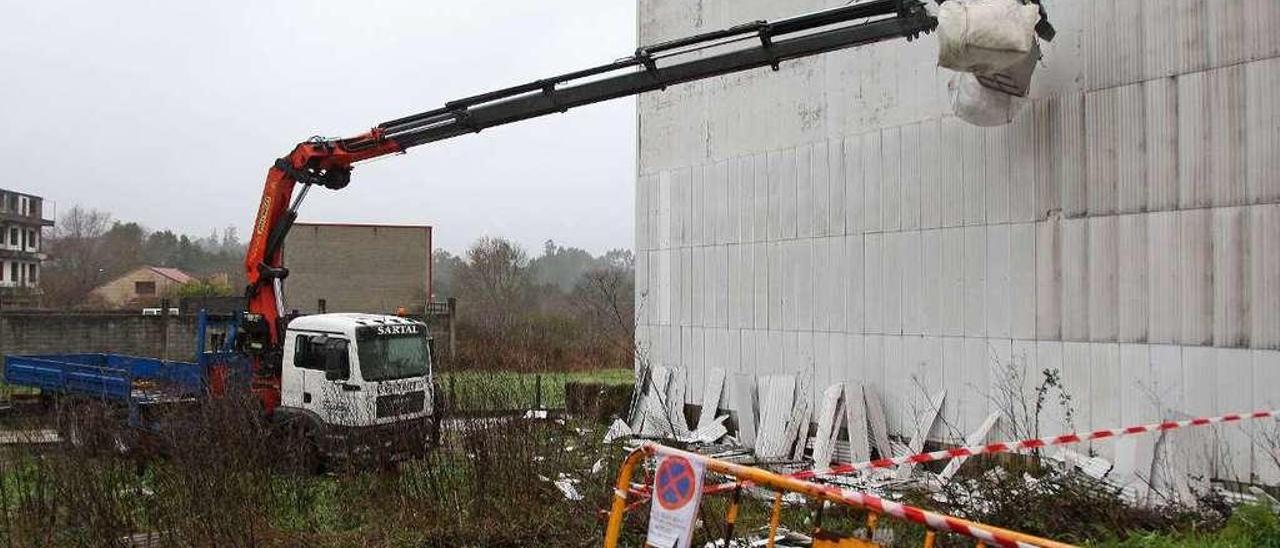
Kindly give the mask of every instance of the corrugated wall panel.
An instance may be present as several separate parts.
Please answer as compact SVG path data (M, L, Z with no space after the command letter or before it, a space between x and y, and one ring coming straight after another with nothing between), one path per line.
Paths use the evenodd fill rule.
M943 265L942 230L935 229L921 231L921 264L920 301L923 332L928 335L943 335L943 321L941 307L942 286L944 278Z
M728 191L729 179L728 180L729 161L716 162L714 171L715 199L713 206L715 213L715 243L722 244L732 241L737 241L736 237L731 238L731 224L729 212L730 203Z
M1088 394L1088 403L1090 415L1090 429L1109 428L1121 424L1120 406L1122 395L1120 388L1120 357L1118 344L1090 344L1090 388ZM1108 458L1114 458L1114 444L1103 442L1094 445L1095 449Z
M1148 317L1149 306L1147 298L1150 290L1150 283L1148 277L1148 251L1149 241L1147 228L1148 214L1120 215L1117 220L1118 260L1117 268L1118 282L1118 306L1117 339L1121 342L1146 342L1149 324Z
M727 246L728 305L728 327L741 330L747 317L743 306L746 301L747 294L744 283L745 274L748 270L744 266L744 254L745 246L738 244L732 244Z
M1213 205L1240 205L1246 203L1246 147L1244 142L1246 123L1245 113L1246 95L1245 67L1238 65L1215 70L1209 73L1209 91L1210 101L1208 146L1213 147L1205 151L1209 154L1209 174Z
M1280 250L1277 246L1276 236L1280 234L1280 204L1251 207L1249 244L1251 249L1248 257L1251 262L1250 275L1250 329L1252 348L1280 349Z
M668 219L663 226L670 228L672 239L663 238L663 247L667 247L673 242L677 242L681 245L697 245L702 243L704 223L703 209L705 205L705 194L707 186L704 182L704 166L696 166L690 169L679 169L671 183L672 193L679 196L687 196L686 200L680 204L679 210L674 212L672 216L681 218L679 222L674 219ZM675 231L678 224L681 228L682 234L676 235ZM666 189L664 189L663 203L668 202Z
M1087 341L1089 334L1089 313L1090 297L1089 290L1088 223L1086 219L1067 219L1061 223L1061 273L1062 341Z
M1109 37L1113 51L1109 53L1114 77L1111 85L1125 85L1145 79L1144 47L1145 17L1141 0L1115 0L1113 8L1114 26L1111 30L1113 36Z
M1115 213L1117 201L1118 150L1119 102L1119 88L1108 88L1088 93L1085 97L1087 148L1087 190L1088 212L1091 216Z
M1252 383L1254 406L1261 409L1273 409L1280 408L1280 390L1275 390L1280 384L1280 352L1256 349L1253 353L1253 376ZM1267 485L1280 484L1280 459L1280 455L1269 454L1268 449L1275 451L1264 444L1260 446L1254 446L1253 467L1254 480ZM1273 436L1277 433L1277 426L1261 422L1250 425L1255 436L1262 434Z
M767 154L767 208L768 214L767 231L763 239L770 240L776 240L782 237L783 214L782 201L784 170L784 156L788 155L794 151L782 150L784 151L772 151Z
M985 134L986 128L965 124L961 131L961 146L964 157L962 162L963 184L964 222L967 226L982 225L986 220L986 191L987 167Z
M870 233L865 236L863 280L864 323L865 333L883 334L885 330L884 319L885 293L883 279L884 273L884 235L877 233Z
M1275 32L1280 26L1280 4L1271 0L1245 0L1245 22L1247 34L1247 43L1251 59L1263 59L1280 56L1280 33Z
M799 240L786 240L779 242L781 253L781 260L782 322L780 326L782 330L796 330L798 323L799 299L796 289L798 280L800 276Z
M861 234L865 228L864 194L862 152L862 135L851 135L844 138L843 145L844 161L846 234Z
M769 244L756 242L751 244L753 265L752 270L752 326L756 329L763 329L768 327L770 305L769 278Z
M1280 158L1280 57L1252 63L1245 66L1246 92L1246 109L1247 113L1245 143L1247 162L1245 175L1247 199L1251 203L1280 202ZM1280 28L1273 28L1273 34L1280 35ZM1280 7L1274 10L1280 13Z
M713 277L715 293L715 328L728 328L728 298L729 290L727 245L716 245L713 250L713 262L714 268Z
M785 261L784 248L781 242L774 241L767 243L768 285L768 328L772 330L782 329L784 325L784 291Z
M663 250L659 252L665 255L669 253L671 257L669 267L671 274L670 292L663 297L667 300L667 308L669 312L668 322L674 325L691 325L690 304L691 295L695 293L692 280L690 274L693 270L690 258L691 248L678 248L671 250Z
M1088 171L1088 159L1085 153L1085 134L1084 99L1082 95L1070 95L1050 98L1049 154L1054 177L1054 186L1061 194L1059 205L1063 215L1070 218L1084 215L1087 209L1087 194L1086 175Z
M751 241L760 242L767 238L770 215L769 200L770 179L769 156L763 153L752 156L753 170L753 186L751 206Z
M966 420L971 430L981 423L989 413L998 411L1007 406L999 402L1004 399L1003 392L1007 387L1016 390L1017 384L1006 378L1010 369L1018 365L1013 363L1011 340L1006 339L985 339L984 343L986 354L985 368L966 371L972 377L974 385L985 400L984 404L976 405L969 408Z
M1252 383L1253 378L1252 351L1246 349L1226 348L1217 348L1215 375L1216 385L1214 413L1229 413L1233 409L1254 409ZM1252 443L1245 428L1237 425L1223 425L1220 430L1222 446L1219 455L1220 459L1215 468L1217 478L1238 478L1243 481L1247 481L1252 467L1251 454Z
M1092 413L1091 385L1092 381L1091 344L1080 342L1062 342L1063 352L1062 381L1066 393L1072 396L1074 404L1071 420L1077 430L1088 430L1093 426Z
M1148 239L1149 287L1148 292L1149 316L1148 339L1154 343L1180 343L1182 300L1180 274L1181 225L1179 221L1181 213L1174 211L1147 214L1148 226Z
M901 229L902 205L902 179L901 175L902 153L901 128L895 127L886 129L882 132L881 151L881 170L880 196L881 230L888 232Z
M1145 112L1145 160L1144 173L1146 177L1147 206L1150 211L1168 210L1176 208L1179 202L1178 191L1178 109L1177 82L1171 79L1159 79L1143 83Z
M1177 78L1178 118L1178 149L1179 205L1183 208L1206 207L1212 204L1209 155L1216 150L1215 144L1209 141L1210 118L1213 106L1208 90L1205 73L1183 74Z
M1180 266L1179 280L1181 285L1180 295L1182 299L1180 343L1187 345L1206 345L1212 343L1212 317L1213 309L1212 272L1212 234L1211 209L1194 209L1180 212L1180 234L1181 242L1179 262Z
M818 236L825 236L830 234L830 169L828 144L825 140L813 144L810 156L810 163L812 187L810 200L812 204L812 234Z
M1181 412L1186 406L1184 378L1182 367L1182 347L1173 345L1150 345L1150 364L1153 379L1150 391L1161 404L1164 410L1177 412Z
M936 228L942 226L943 194L943 183L942 154L940 142L941 122L936 119L922 121L920 127L919 146L916 152L916 159L920 172L920 188L921 228Z
M970 391L968 382L964 375L963 367L965 354L964 339L956 337L941 337L942 353L941 374L943 387L948 393L941 412L941 422L945 423L949 428L962 432L960 425L962 409L966 393Z
M849 333L864 333L866 329L865 298L864 289L865 254L864 237L859 234L852 234L845 237L845 259L847 263L847 270L842 280L845 284L845 331Z
M964 277L962 309L965 336L976 337L984 337L986 333L985 311L987 262L986 255L987 239L985 226L972 226L963 228L964 234L963 269Z
M1090 217L1088 233L1088 315L1089 321L1088 340L1111 342L1116 340L1117 332L1118 276L1117 270L1118 256L1117 227L1117 216Z
M955 118L947 117L942 119L941 126L940 159L939 168L940 172L941 226L950 227L963 225L965 217L965 194L964 177L956 175L963 172L964 160L964 150L963 145L966 133L963 122Z
M1063 342L1057 341L1035 341L1036 361L1037 369L1042 372L1046 371L1056 374L1059 380L1058 386L1051 394L1046 402L1038 424L1041 432L1047 434L1077 431L1073 420L1074 409L1078 402L1077 398L1064 384Z
M814 246L816 240L810 239L796 241L795 248L794 274L792 281L796 298L796 328L801 330L810 331L814 330L814 319L815 315L814 294L815 281L813 264Z
M922 247L920 231L907 231L899 236L899 249L898 254L899 268L898 272L901 280L901 333L918 335L923 334L923 296Z
M1037 220L1037 180L1035 126L1036 117L1031 109L1024 109L1008 128L1006 142L1009 152L1010 167L1009 184L1009 202L1010 220L1014 222L1024 222Z
M862 188L863 192L862 209L863 231L882 231L881 195L883 186L883 165L882 136L879 130L862 135L860 155L862 176Z
M901 380L904 376L904 338L899 335L895 336L882 336L883 354L883 361L878 369L877 378L872 381L880 390L885 409L889 430L893 432L903 432L906 421L902 411L908 394L899 391L898 387L906 384Z
M1248 57L1248 27L1245 20L1245 0L1213 0L1206 3L1210 36L1208 52L1210 67L1220 67L1245 61Z
M1208 68L1208 22L1206 0L1173 0L1176 4L1177 16L1178 40L1176 45L1178 52L1179 65L1176 72L1184 74L1203 70Z
M1145 137L1146 126L1145 103L1146 98L1145 87L1141 84L1132 84L1117 89L1116 115L1117 119L1116 150L1117 170L1116 179L1117 211L1124 213L1147 211L1146 197L1147 193L1145 168L1147 148Z
M795 238L797 229L797 153L794 148L783 151L780 159L781 163L781 180L779 190L780 226L776 238Z
M1213 345L1220 347L1248 347L1250 318L1249 277L1250 272L1249 257L1249 209L1242 207L1214 208L1213 229L1213 321Z
M965 288L965 234L963 228L955 227L941 230L942 236L942 267L940 308L942 323L942 335L959 336L964 334L965 318L964 314Z
M883 334L902 334L903 306L903 249L903 233L899 232L884 233L881 264L882 272L880 279L884 301L880 304L882 316L882 324Z
M920 124L913 124L902 127L902 139L900 164L901 168L901 191L902 214L901 225L903 229L918 229L921 225L921 210L920 177L921 167L919 155L920 143Z
M1085 50L1087 54L1087 85L1089 89L1101 89L1114 86L1119 78L1119 68L1121 52L1118 51L1117 23L1115 5L1117 0L1091 0L1086 2L1085 23L1084 27L1085 37Z
M813 167L813 154L814 148L812 144L806 144L797 148L796 157L796 208L797 222L796 235L800 238L812 238L815 234L816 217L815 212L815 190Z
M1062 273L1062 249L1061 220L1056 216L1047 221L1036 224L1035 275L1036 308L1035 319L1036 337L1043 340L1062 340Z
M1179 50L1177 45L1179 40L1178 13L1173 7L1174 2L1167 0L1142 0L1143 22L1142 34L1144 55L1143 59L1144 71L1147 78L1157 78L1174 75L1180 63L1178 56Z
M846 169L844 145L843 139L830 139L826 144L829 177L828 212L829 225L828 232L833 235L843 235L846 231Z
M985 165L986 223L991 224L1009 222L1010 170L1009 130L1007 126L1006 127L988 128L983 135L986 154L983 158Z
M1058 184L1056 167L1059 162L1055 148L1057 137L1054 124L1056 112L1055 102L1050 99L1032 102L1028 109L1032 117L1033 146L1035 157L1035 220L1047 219L1051 212L1062 210L1062 191Z
M1032 339L1036 338L1036 228L1034 223L1018 223L1010 226L1010 335L1016 339Z
M738 156L728 160L726 188L727 227L726 242L731 243L739 243L747 240L743 228L744 218L748 213L745 203L747 194L744 185L749 184L746 175L749 159L745 156Z
M985 321L986 334L991 337L1011 338L1011 249L1009 224L988 226L986 230L986 272Z

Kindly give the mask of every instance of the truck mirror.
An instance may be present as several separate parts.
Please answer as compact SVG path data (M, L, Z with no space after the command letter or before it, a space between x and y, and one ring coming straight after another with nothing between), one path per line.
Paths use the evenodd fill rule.
M345 380L349 378L350 372L350 367L347 341L339 339L328 340L324 346L324 360L325 378L330 381Z

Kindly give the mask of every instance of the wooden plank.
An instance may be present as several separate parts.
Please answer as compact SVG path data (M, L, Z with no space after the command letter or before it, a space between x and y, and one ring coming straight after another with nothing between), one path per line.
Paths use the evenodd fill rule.
M915 432L908 445L908 455L916 454L921 452L927 437L937 419L945 398L946 391L942 390L930 402L930 408L925 411L923 418L917 425ZM915 463L906 463L899 466L896 472L896 478L905 480L909 478L915 466Z
M864 391L861 385L847 384L844 391L845 413L847 436L849 440L850 462L864 462L870 459L870 454L868 432L867 408L864 396Z
M888 428L882 401L874 387L868 385L863 387L863 392L867 416L869 423L871 435L879 458L888 458L893 456L888 434Z
M965 439L965 446L974 446L985 443L990 432L998 422L1000 415L997 411L989 414L979 427L969 434ZM969 457L958 457L949 461L945 468L938 474L938 479L944 482L948 481L957 472L959 468Z

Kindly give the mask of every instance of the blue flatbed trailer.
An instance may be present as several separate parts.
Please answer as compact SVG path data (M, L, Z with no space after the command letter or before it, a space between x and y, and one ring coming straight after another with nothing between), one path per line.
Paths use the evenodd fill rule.
M43 396L68 396L127 406L130 426L144 426L140 409L148 405L176 403L206 398L217 385L227 386L231 383L247 382L249 365L246 357L234 351L236 319L228 321L226 340L218 350L206 351L205 344L208 322L207 315L201 312L199 317L195 360L191 362L174 361L107 353L82 353L6 356L4 360L4 380L8 385L38 388Z

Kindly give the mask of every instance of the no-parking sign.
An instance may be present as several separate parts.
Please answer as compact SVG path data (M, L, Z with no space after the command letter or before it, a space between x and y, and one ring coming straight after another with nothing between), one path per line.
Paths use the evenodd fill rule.
M691 461L681 455L660 455L654 481L649 528L646 542L648 546L660 548L689 548L701 497L705 467L701 463Z

